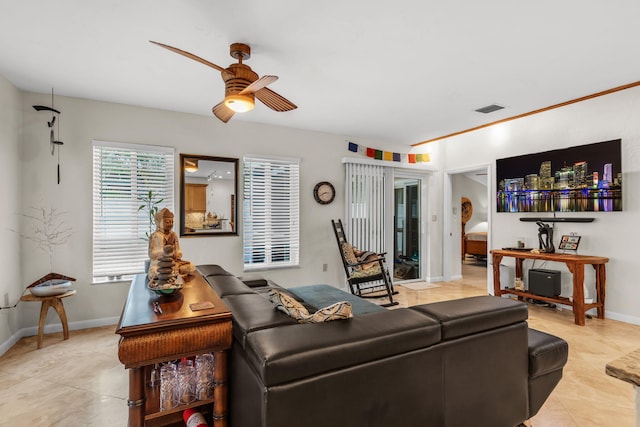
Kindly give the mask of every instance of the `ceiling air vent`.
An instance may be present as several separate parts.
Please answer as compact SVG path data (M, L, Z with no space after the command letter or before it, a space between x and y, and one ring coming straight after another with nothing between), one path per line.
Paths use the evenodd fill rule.
M475 111L481 113L486 114L506 108L502 106L497 104L493 104L491 105L476 109Z

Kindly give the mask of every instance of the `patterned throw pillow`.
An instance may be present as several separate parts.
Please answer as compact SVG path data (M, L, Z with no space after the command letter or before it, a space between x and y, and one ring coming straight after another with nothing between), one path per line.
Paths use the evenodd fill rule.
M353 317L352 312L352 306L350 302L346 301L337 302L324 308L320 309L310 316L310 318L301 320L302 323L315 323L343 319L347 319Z
M308 310L299 302L290 296L282 292L275 290L270 290L268 296L269 294L269 300L275 305L277 309L294 318L297 319L310 316Z
M345 242L342 244L342 248L346 261L350 264L354 264L358 262L359 262L355 254L354 249L349 243ZM360 270L360 266L354 266L353 269L356 270Z
M269 300L276 305L276 308L295 319L300 323L316 323L342 319L352 318L352 307L351 303L346 301L338 302L318 310L311 315L304 306L287 294L272 289L269 293Z

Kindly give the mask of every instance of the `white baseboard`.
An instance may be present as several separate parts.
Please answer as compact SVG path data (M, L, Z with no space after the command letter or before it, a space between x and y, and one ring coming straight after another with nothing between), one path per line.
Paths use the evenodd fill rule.
M23 337L22 333L22 329L14 334L5 341L1 343L0 344L0 356L4 354Z
M631 316L617 313L605 310L605 318L619 321L632 324L639 325L640 325L640 318L636 316Z
M430 276L426 278L426 281L430 283L440 282L444 281L444 277L442 276L433 276L435 277Z
M104 326L115 325L119 322L119 317L109 317L111 318L91 319L92 320L78 321L69 323L69 330L78 330ZM34 326L21 329L14 334L8 339L0 344L0 356L5 353L23 337L34 336L38 334L38 326ZM44 331L45 334L58 332L62 332L63 328L61 323L45 324Z

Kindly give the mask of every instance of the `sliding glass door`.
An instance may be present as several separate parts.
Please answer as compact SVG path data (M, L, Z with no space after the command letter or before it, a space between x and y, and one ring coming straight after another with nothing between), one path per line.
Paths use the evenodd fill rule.
M423 245L422 238L422 203L421 198L422 180L414 177L405 177L396 172L394 179L394 203L394 280L412 280L422 278L421 262L423 258L422 249Z
M344 222L347 238L351 244L361 249L386 254L387 267L392 270L394 282L424 280L428 277L427 266L427 221L424 217L427 212L427 188L429 173L380 165L376 163L346 161L345 209Z

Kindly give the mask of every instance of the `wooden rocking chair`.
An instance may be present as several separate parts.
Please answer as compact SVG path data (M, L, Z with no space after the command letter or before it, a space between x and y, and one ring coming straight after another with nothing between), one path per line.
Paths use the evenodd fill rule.
M376 253L358 250L349 244L346 238L341 220L331 220L351 293L363 298L375 298L388 297L390 302L381 306L387 307L396 305L399 303L393 300L393 296L399 292L394 291L392 281L385 260L385 253Z

